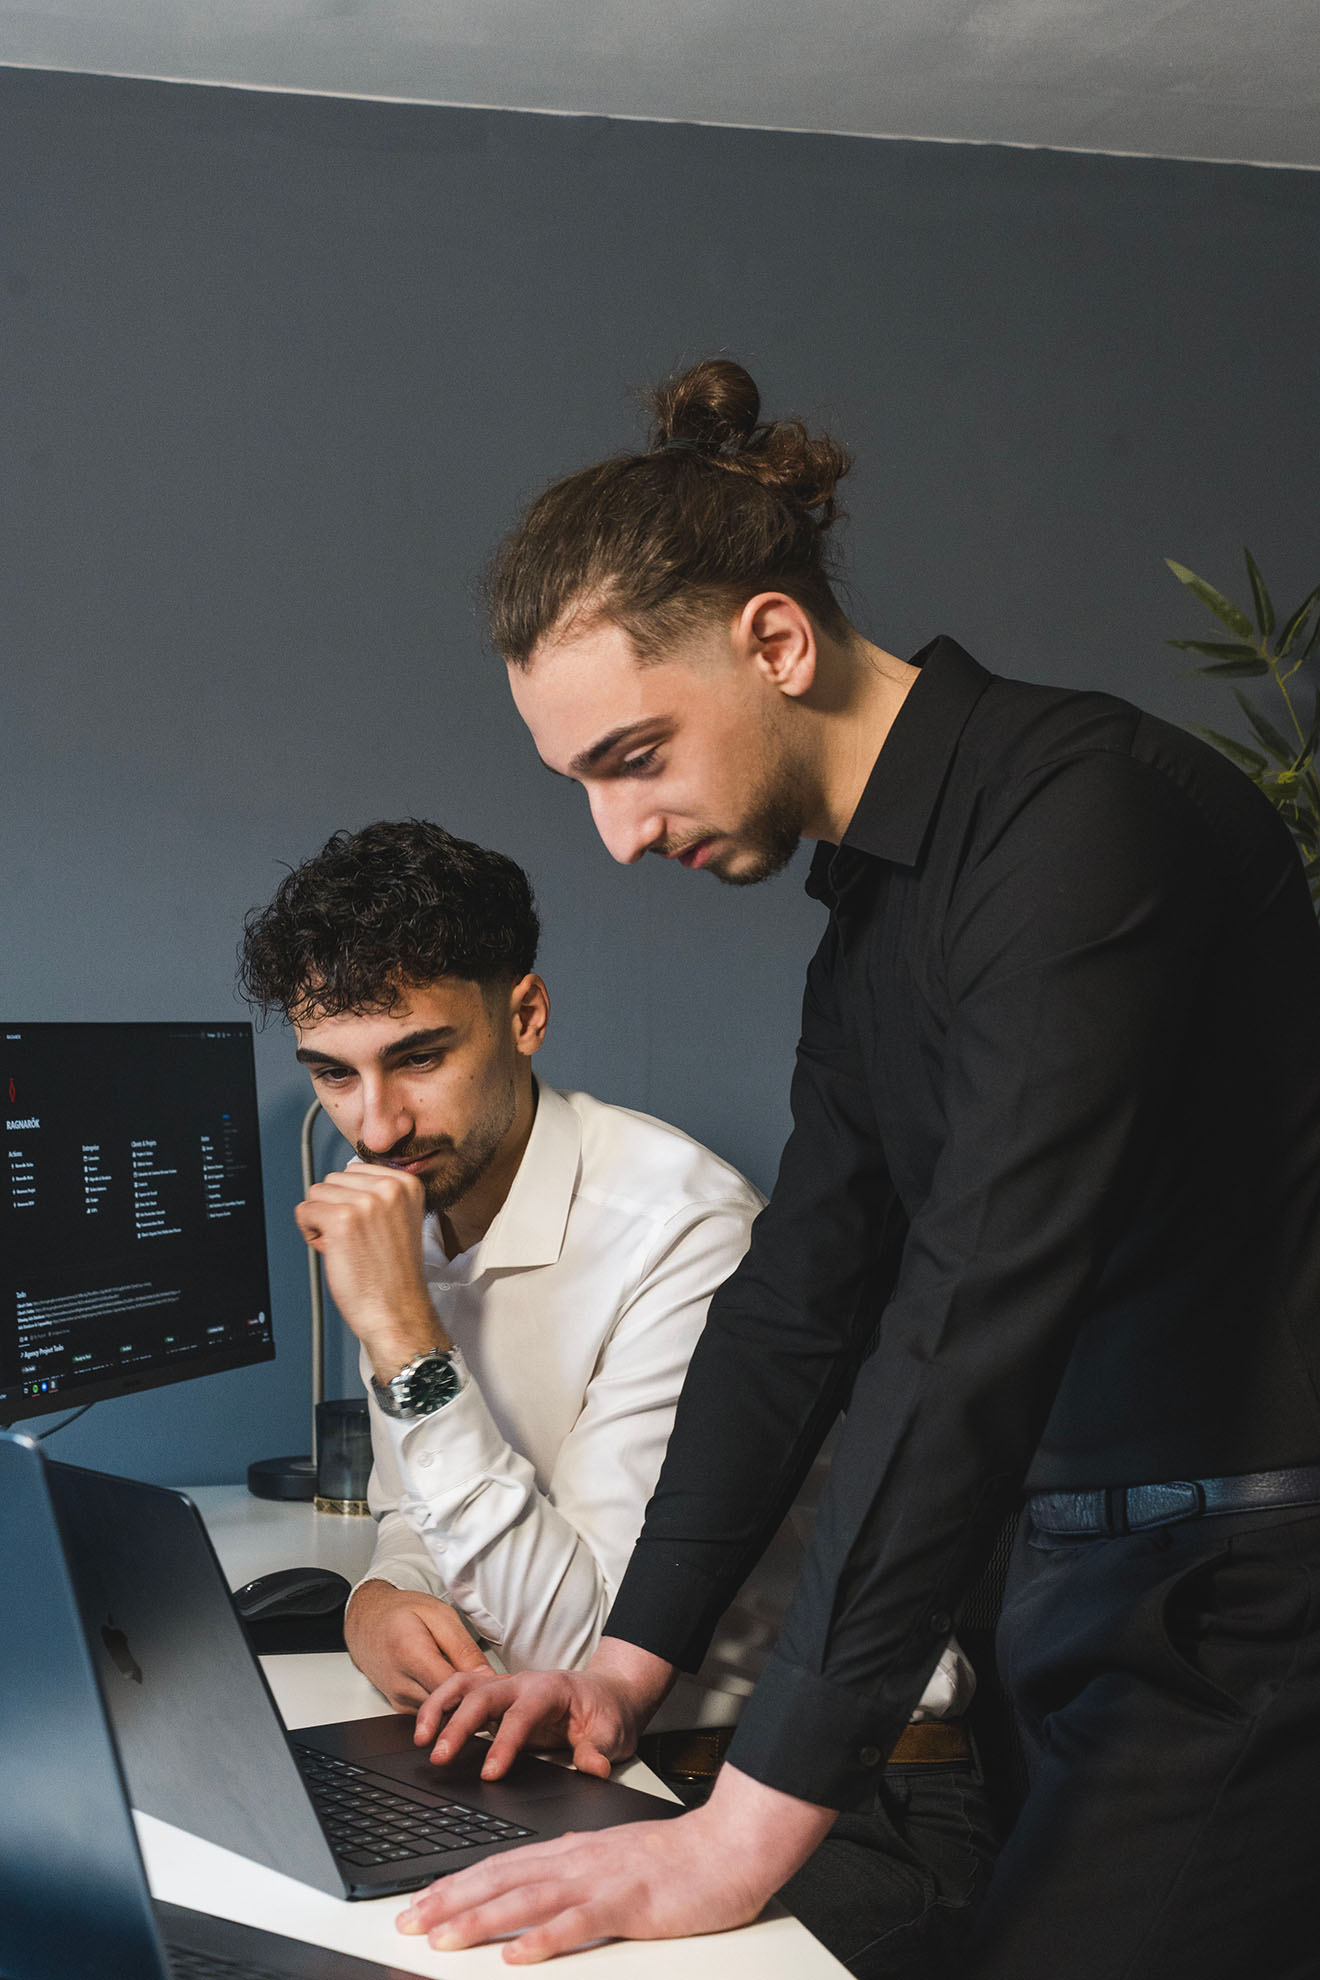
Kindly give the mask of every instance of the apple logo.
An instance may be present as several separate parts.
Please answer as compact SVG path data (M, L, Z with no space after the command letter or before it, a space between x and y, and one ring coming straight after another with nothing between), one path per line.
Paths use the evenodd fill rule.
M131 1653L126 1636L115 1624L112 1616L108 1616L100 1630L101 1638L112 1661L123 1675L140 1685L143 1681L142 1671Z

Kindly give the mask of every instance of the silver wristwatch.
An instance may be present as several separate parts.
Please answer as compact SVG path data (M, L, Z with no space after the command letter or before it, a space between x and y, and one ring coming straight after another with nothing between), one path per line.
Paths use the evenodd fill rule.
M414 1418L430 1415L454 1399L461 1387L461 1377L454 1350L431 1349L416 1355L384 1385L373 1377L371 1387L378 1403L384 1413L394 1418Z

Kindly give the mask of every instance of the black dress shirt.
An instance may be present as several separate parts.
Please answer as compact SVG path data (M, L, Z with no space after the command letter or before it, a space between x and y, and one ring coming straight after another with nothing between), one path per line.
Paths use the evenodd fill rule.
M730 1757L741 1770L790 1793L837 1808L860 1802L917 1700L1005 1512L1021 1492L1221 1475L1320 1460L1320 937L1293 842L1270 807L1233 766L1191 737L1116 699L993 678L948 638L930 645L840 847L819 847L807 886L830 910L808 977L792 1096L793 1130L744 1263L716 1295L686 1381L662 1474L606 1630L694 1670L718 1617L789 1504L830 1422L846 1412L806 1564L773 1655L740 1723Z

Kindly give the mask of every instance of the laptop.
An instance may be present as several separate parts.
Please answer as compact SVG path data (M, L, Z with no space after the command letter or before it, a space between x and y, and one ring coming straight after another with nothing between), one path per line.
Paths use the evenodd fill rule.
M497 1784L480 1780L485 1742L472 1743L443 1769L413 1744L413 1718L393 1714L287 1732L240 1619L197 1509L181 1492L49 1462L48 1478L88 1642L94 1651L133 1806L328 1893L356 1900L409 1891L489 1856L529 1842L682 1813L680 1805L525 1754Z
M8 1980L273 1980L409 1980L396 1969L151 1899L118 1754L67 1569L42 1451L29 1437L0 1434L0 1590L0 1772L0 1970Z

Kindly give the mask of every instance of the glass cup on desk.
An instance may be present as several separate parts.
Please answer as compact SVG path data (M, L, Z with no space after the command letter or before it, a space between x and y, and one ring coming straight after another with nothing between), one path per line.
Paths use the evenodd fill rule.
M318 1512L352 1516L368 1516L367 1486L372 1464L371 1434L366 1397L322 1402L316 1406L317 1451L315 1507Z

